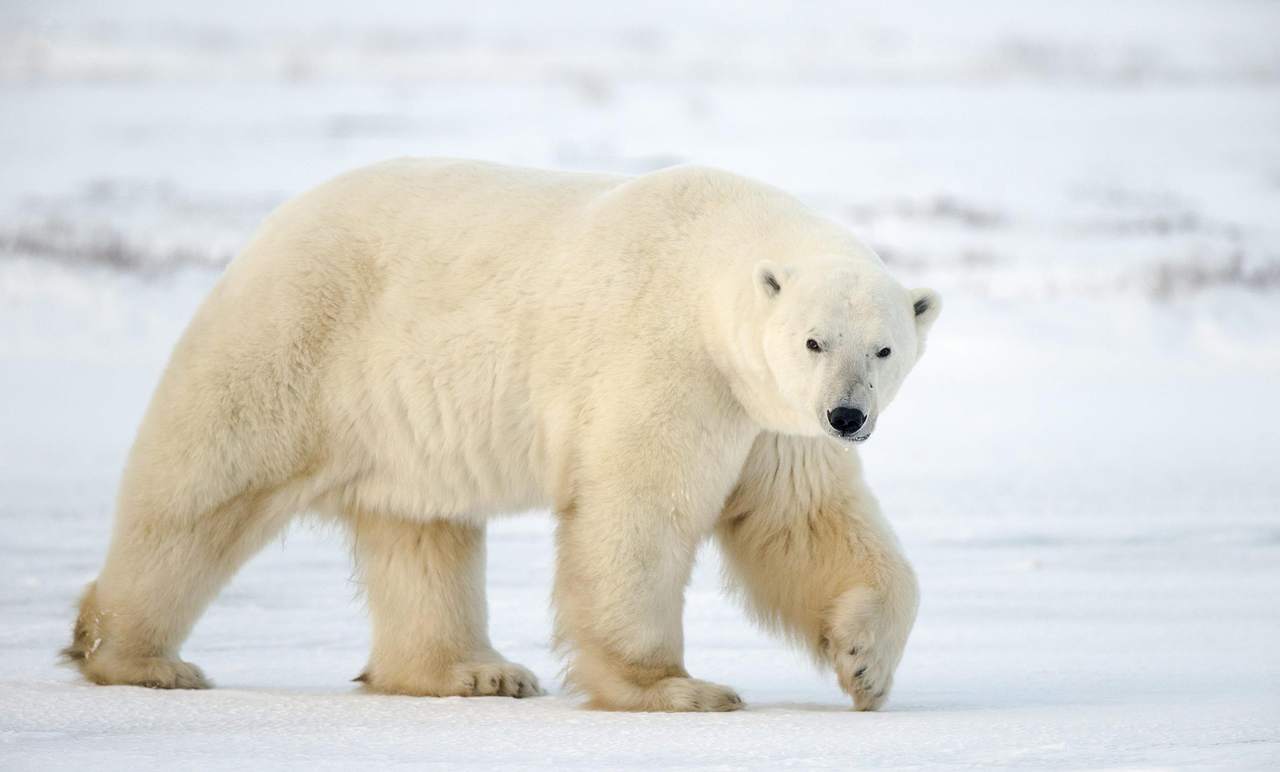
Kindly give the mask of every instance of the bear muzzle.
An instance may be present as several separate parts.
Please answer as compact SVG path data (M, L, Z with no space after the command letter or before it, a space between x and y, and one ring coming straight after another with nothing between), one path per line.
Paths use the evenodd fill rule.
M866 412L857 406L841 405L827 411L827 420L833 434L840 439L855 442L862 442L866 440L874 428L874 421L869 421Z

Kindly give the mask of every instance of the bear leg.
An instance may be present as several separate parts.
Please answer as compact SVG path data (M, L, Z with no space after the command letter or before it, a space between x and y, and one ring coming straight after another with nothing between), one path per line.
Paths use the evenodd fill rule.
M357 559L363 576L373 628L372 652L366 670L356 679L375 692L427 696L495 696L528 697L543 694L536 677L524 667L507 661L493 649L488 638L485 590L485 531L483 526L439 520L420 522L379 515L359 514L351 518Z
M567 681L571 687L588 695L592 709L637 711L734 711L744 706L740 698L731 688L690 677L683 664L682 596L689 577L700 536L681 527L669 510L610 512L605 503L583 498L571 511L562 512L557 532L557 571L555 591L557 610L557 643L568 655Z
M283 527L288 518L272 517L261 496L245 494L198 516L184 517L142 504L140 498L121 496L121 509L104 569L82 596L71 645L62 651L63 660L77 667L87 680L104 685L116 684L163 688L207 688L209 684L198 667L178 659L178 650L201 613L237 568Z
M716 533L725 559L726 576L760 623L806 645L817 662L836 671L838 683L859 710L877 710L885 704L915 618L918 602L917 580L864 481L856 455L844 452L828 440L766 434L758 438L744 468L742 480L728 500Z

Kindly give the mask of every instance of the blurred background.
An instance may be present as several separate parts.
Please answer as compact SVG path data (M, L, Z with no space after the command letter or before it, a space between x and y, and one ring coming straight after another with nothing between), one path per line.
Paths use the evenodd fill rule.
M30 708L0 726L20 738L54 724L128 745L137 727L113 721L50 660L70 628L70 602L102 558L121 460L170 347L216 276L274 205L339 172L396 155L445 155L566 169L639 173L687 162L720 166L785 188L864 237L906 283L935 286L946 301L928 353L863 452L869 477L922 576L926 602L898 682L895 709L944 717L857 739L864 761L957 761L1154 762L1275 760L1280 722L1280 474L1280 4L1258 0L1016 2L462 3L407 2L8 2L0 4L0 478L0 702ZM343 695L342 677L359 672L366 635L340 534L302 529L254 563L218 601L187 650L220 684ZM773 716L842 703L833 686L775 641L752 630L717 589L715 550L708 550L689 595L690 670L735 685ZM551 681L557 663L546 649L551 525L544 516L495 525L490 557L495 643ZM719 763L722 749L674 734L655 744L637 735L635 750ZM737 740L771 758L787 725ZM28 762L74 749L24 740L13 746ZM976 706L999 711L1001 733L963 717ZM405 738L374 734L366 746L408 749ZM165 703L159 723L187 703Z

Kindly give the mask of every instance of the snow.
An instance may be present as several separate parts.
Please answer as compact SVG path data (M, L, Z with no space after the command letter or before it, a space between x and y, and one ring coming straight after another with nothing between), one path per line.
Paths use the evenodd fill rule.
M1280 764L1280 493L1280 48L1280 7L1265 2L1077 3L1054 8L988 0L957 10L941 4L735 5L733 13L677 4L502 4L474 12L397 2L286 4L231 2L184 9L151 1L113 7L52 2L0 6L0 487L0 769L416 766L549 768L1180 767L1273 768ZM687 160L724 166L789 188L866 236L908 281L939 287L947 301L928 353L863 451L870 479L921 576L924 604L886 712L855 714L830 677L751 625L720 590L715 549L704 550L687 599L687 665L697 676L737 686L750 707L726 716L587 713L560 686L549 640L550 518L543 512L502 520L489 529L491 634L501 652L536 671L553 694L536 700L397 698L362 694L347 681L363 667L369 633L342 533L304 521L250 564L215 602L183 651L217 682L215 691L171 693L87 686L53 660L69 637L73 601L104 553L121 461L168 350L218 270L275 202L340 170L396 154L447 154L547 166L639 172Z

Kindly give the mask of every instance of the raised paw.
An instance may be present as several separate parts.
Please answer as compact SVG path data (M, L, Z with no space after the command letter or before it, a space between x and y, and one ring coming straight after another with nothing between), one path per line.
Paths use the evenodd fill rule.
M915 618L916 600L914 577L897 593L876 592L866 587L855 588L844 595L838 601L824 637L823 645L828 659L834 667L841 688L853 698L855 709L862 711L877 710L883 706L892 687L894 675Z
M835 653L834 659L837 676L842 689L852 696L856 710L873 711L882 707L892 686L894 665L876 647L868 645L863 647L851 646L848 651Z

